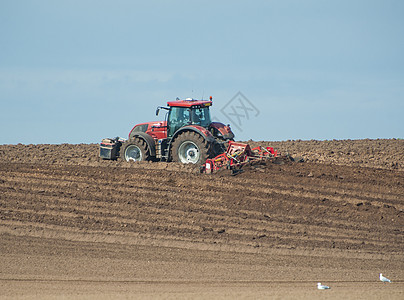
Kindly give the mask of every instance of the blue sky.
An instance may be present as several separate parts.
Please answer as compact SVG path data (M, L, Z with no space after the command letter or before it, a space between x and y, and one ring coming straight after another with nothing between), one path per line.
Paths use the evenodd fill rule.
M176 98L207 98L212 95L214 99L212 114L215 119L232 125L237 139L248 140L400 138L404 138L404 0L353 0L327 1L323 0L245 1L201 1L71 0L67 1L35 0L0 0L0 144L33 143L98 143L103 137L126 136L134 124L161 119L154 115L156 107Z

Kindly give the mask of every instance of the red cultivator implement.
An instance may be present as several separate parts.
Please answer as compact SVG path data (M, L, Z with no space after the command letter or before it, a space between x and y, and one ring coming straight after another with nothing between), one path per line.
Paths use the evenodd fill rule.
M268 159L277 157L277 152L271 147L264 148L262 147L256 147L252 149L248 144L241 143L230 141L226 152L219 155L211 159L207 159L203 167L203 171L208 174L212 173L220 169L225 168L231 170L233 175L237 174L242 171L241 169L244 165L253 163L263 161Z

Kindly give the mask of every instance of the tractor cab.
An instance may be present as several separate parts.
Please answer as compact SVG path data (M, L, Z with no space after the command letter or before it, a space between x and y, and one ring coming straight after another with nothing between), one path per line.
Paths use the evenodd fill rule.
M198 125L207 129L211 123L211 120L209 108L212 104L212 101L200 101L188 99L187 100L179 101L168 102L168 105L170 108L167 121L168 132L167 133L168 137L172 137L177 130L185 126L190 125Z
M174 133L181 128L188 125L197 125L202 127L208 129L211 124L211 120L209 108L212 104L212 101L200 100L196 100L189 98L185 100L181 100L171 101L167 102L168 108L163 107L159 107L156 112L156 116L161 108L168 110L167 125L167 137L169 138L173 137Z

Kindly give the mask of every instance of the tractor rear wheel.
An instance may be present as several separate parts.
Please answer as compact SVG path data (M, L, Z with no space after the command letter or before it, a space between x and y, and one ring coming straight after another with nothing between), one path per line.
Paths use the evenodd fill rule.
M200 134L193 132L184 132L177 137L174 141L172 147L172 159L176 162L180 162L185 164L189 163L196 164L202 164L208 159L211 152L211 146Z
M133 138L135 139L131 139L121 145L120 154L121 159L128 162L133 161L148 161L152 159L152 157L145 141L139 138Z

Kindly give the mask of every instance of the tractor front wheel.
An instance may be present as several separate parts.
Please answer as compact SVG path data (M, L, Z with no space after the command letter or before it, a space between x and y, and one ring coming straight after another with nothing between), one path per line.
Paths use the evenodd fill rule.
M122 145L120 151L120 155L121 159L128 162L133 161L137 162L138 161L148 161L152 159L149 150L145 141L139 138L137 138L129 140Z
M189 163L196 164L203 164L209 157L211 151L211 147L202 136L197 133L193 132L184 132L177 137L174 141L172 147L172 159L176 162L180 162L185 164Z

